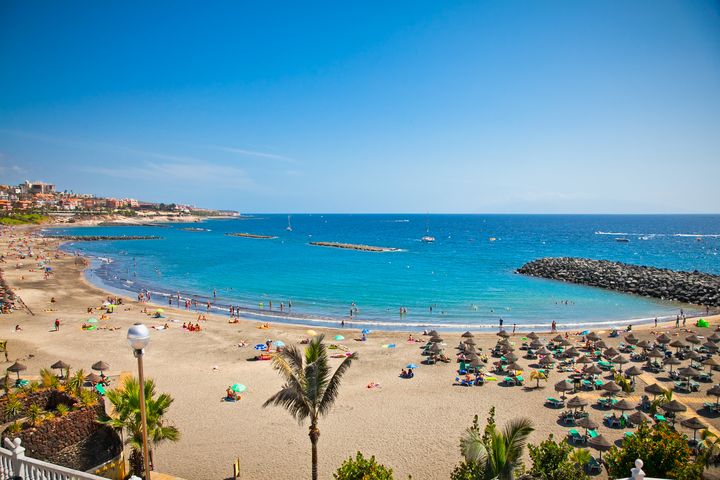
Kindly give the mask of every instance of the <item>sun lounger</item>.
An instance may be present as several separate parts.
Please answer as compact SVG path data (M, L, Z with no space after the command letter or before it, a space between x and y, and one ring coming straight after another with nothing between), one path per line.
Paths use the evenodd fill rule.
M613 368L613 363L606 361L601 361L597 362L598 367L604 370L609 370Z
M106 391L103 385L99 383L95 385L95 390L103 396L107 395L106 394Z
M599 461L593 457L591 457L587 465L588 471L591 474L596 473L598 474L602 472L602 467Z
M656 422L660 423L662 422L666 422L667 420L664 415L660 414L655 414L654 417L656 421Z
M598 436L599 435L597 431L593 429L589 429L588 431L588 435L590 438L594 438Z
M580 444L584 443L584 438L577 430L573 428L574 429L570 429L568 433L569 437L570 443L575 444Z
M560 400L552 397L548 397L545 402L551 406L551 407L556 408L560 408L564 407L565 403L563 400Z
M630 431L626 431L628 432L624 432L624 437L629 438L633 436L634 432Z

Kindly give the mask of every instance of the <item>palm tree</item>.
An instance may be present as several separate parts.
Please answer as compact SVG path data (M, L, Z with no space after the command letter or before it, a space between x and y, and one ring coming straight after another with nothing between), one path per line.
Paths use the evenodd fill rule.
M324 334L313 338L303 354L297 347L288 347L273 357L273 366L285 380L285 385L264 403L263 408L271 405L282 406L301 424L305 419L310 418L309 435L312 448L312 479L317 480L317 445L320 434L318 427L319 418L328 414L338 395L341 379L358 355L354 353L346 357L333 374L328 363L327 347L323 344Z
M531 373L530 377L530 381L535 380L537 381L536 386L536 388L539 388L539 384L541 380L543 380L547 381L547 375L543 372L536 370L535 370Z
M461 451L467 463L473 463L482 467L483 475L483 480L514 480L514 471L523 454L527 438L534 429L531 420L523 417L512 421L506 425L502 432L493 424L487 426L484 433L485 441L478 428L469 428L461 439Z
M105 416L98 421L119 430L126 430L128 437L125 443L131 446L130 465L131 473L144 478L143 461L142 425L140 410L140 385L136 378L128 377L120 388L107 391L107 397L114 408L113 416ZM156 397L156 388L153 380L147 379L144 386L148 440L153 447L164 441L179 441L180 434L176 427L168 425L164 417L174 400L170 395L162 393Z

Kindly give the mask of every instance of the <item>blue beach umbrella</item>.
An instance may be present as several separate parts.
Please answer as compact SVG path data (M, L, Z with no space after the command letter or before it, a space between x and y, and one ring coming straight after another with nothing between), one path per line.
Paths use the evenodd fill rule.
M279 340L272 342L274 343L276 347L285 347L286 345L283 341Z
M254 346L255 350L263 351L267 349L267 346L264 344L258 344Z
M407 365L406 368L411 369L413 369L418 368L416 364L412 363L411 363Z
M336 335L334 338L335 340L340 341L345 339L345 337L341 335Z
M365 335L372 333L371 332L368 328L362 330L362 334L366 334Z

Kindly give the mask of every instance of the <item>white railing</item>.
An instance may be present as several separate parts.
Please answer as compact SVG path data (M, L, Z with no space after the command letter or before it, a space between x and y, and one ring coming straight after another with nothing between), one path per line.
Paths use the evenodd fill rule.
M35 459L29 458L24 455L25 448L21 446L21 441L18 437L12 441L6 438L5 443L8 449L0 448L0 480L106 480L101 477L91 474L74 470Z

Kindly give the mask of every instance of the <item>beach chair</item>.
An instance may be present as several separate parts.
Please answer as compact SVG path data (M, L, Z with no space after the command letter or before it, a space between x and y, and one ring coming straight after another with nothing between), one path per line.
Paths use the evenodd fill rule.
M600 389L604 384L603 380L599 379L595 379L594 382L595 389Z
M550 405L551 407L556 408L562 408L565 406L565 402L562 400L551 397L546 398L546 403Z
M602 467L599 461L593 457L591 457L587 465L588 473L591 474L600 474L602 471Z
M573 428L569 430L568 434L570 443L575 444L583 444L584 442L584 438L577 430Z
M655 414L654 417L657 423L667 422L667 420L665 416L661 414Z
M613 367L613 363L606 361L601 361L597 362L598 367L603 370L611 370Z
M712 375L709 373L707 372L703 372L697 377L699 381L708 383L712 381Z
M100 395L104 396L106 395L106 391L105 387L101 384L99 383L95 385L95 389Z
M522 375L518 375L515 377L516 385L521 386L523 385L524 381L524 379Z
M588 431L588 435L590 438L594 438L598 436L599 435L597 431L593 429L589 429Z
M581 385L582 389L587 390L593 390L594 388L594 383L588 380L584 379L581 381Z
M634 432L630 431L626 431L628 432L624 432L624 436L625 438L629 438L633 436L634 434Z

